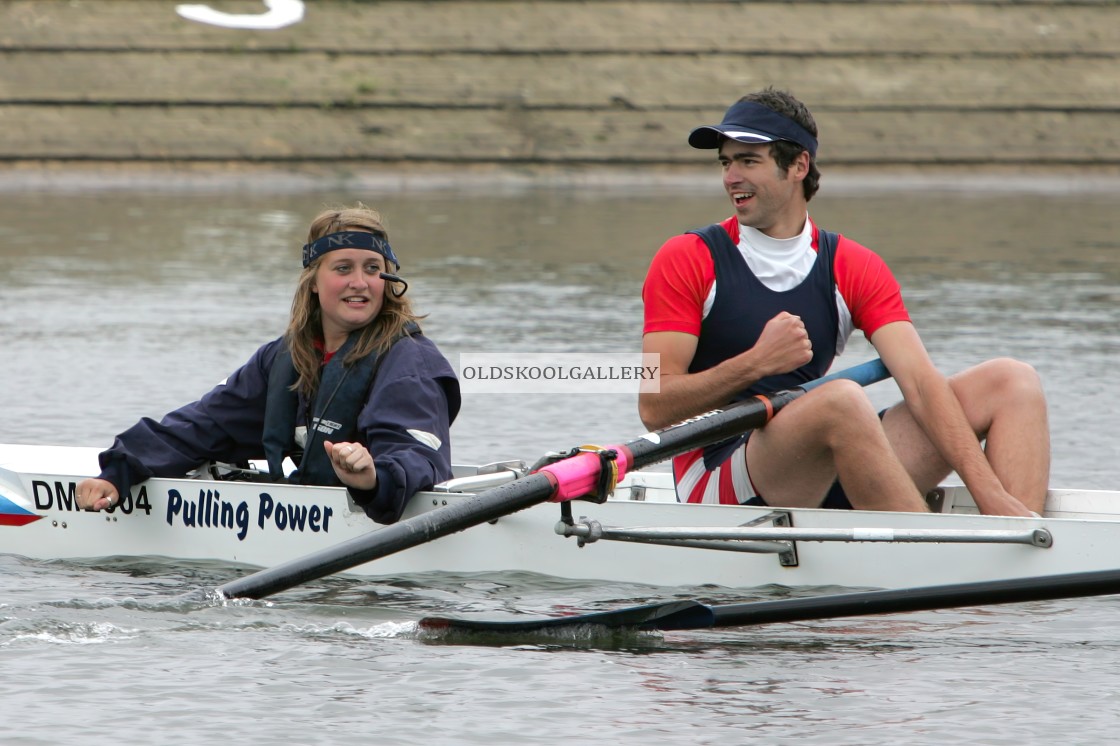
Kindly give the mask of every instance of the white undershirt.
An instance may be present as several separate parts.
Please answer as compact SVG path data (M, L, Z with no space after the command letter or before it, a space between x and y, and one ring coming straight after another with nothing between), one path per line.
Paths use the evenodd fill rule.
M804 229L798 236L784 239L773 238L751 227L740 225L740 237L738 248L753 273L769 289L780 292L795 288L807 277L815 263L817 252L812 249L812 225L806 218Z

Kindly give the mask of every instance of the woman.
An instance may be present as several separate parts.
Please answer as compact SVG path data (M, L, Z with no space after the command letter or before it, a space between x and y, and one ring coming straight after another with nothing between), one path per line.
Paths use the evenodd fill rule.
M422 335L406 294L407 284L393 273L400 267L378 213L360 204L355 207L323 211L311 224L286 335L261 347L244 366L200 399L166 415L160 423L146 417L116 438L112 448L100 454L101 474L77 484L78 506L96 510L111 508L130 487L151 477L181 477L211 461L237 464L253 459L267 459L270 480L319 485L344 485L372 519L385 524L398 520L410 496L451 477L449 431L461 405L459 386L453 369L431 341ZM298 468L285 477L283 460L291 456Z

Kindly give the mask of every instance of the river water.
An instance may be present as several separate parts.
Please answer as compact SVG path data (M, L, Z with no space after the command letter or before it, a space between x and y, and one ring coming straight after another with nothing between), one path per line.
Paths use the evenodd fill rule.
M251 743L558 743L576 739L607 743L934 743L1111 742L1120 707L1120 600L1115 597L560 644L452 645L419 640L412 624L424 613L601 608L689 595L724 603L777 594L781 589L665 588L577 583L521 574L322 580L259 603L216 606L201 593L246 571L229 565L128 558L56 564L0 555L0 688L8 715L0 731L4 744L193 743L206 739ZM714 173L710 184L502 188L399 189L258 183L249 188L103 188L91 177L28 191L0 184L0 442L101 446L142 415L157 416L203 393L284 328L307 222L323 205L363 201L382 210L428 333L455 363L461 352L616 352L640 349L642 279L650 257L664 238L729 214ZM811 204L815 219L880 251L900 278L913 319L938 365L948 374L994 356L1015 356L1037 366L1050 396L1054 486L1114 488L1120 485L1120 451L1114 402L1120 379L1120 237L1115 192L1032 183L1022 190L978 182L973 188L897 189L826 178L824 192ZM633 395L478 395L468 397L453 431L455 461L467 463L537 456L573 445L625 441L643 432ZM871 348L856 337L840 364L867 360ZM884 406L898 395L889 383L870 390Z

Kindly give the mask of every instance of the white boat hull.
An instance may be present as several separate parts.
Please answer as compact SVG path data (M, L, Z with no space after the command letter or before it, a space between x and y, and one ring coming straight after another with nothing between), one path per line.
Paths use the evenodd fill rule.
M565 578L673 586L712 584L729 587L755 587L764 585L899 588L1115 569L1120 566L1120 492L1063 490L1050 493L1045 518L1031 519L979 516L963 488L948 488L945 495L945 513L917 514L819 510L781 511L798 531L853 529L859 541L794 540L785 553L756 553L601 540L579 547L577 539L556 534L561 507L549 502L352 569L352 574L393 576L436 571L475 572L529 572ZM194 479L154 479L134 488L131 496L111 512L78 511L72 497L78 480L97 472L96 449L0 445L0 552L36 559L92 559L117 556L212 560L269 568L380 528L351 503L343 489ZM773 528L770 508L679 504L673 500L667 473L637 473L604 505L578 501L571 506L575 519L586 516L604 527L655 527L699 530L740 526L762 518L759 529ZM1011 531L1027 535L1040 528L1052 545L888 541L889 535L909 531ZM406 511L405 518L471 497L469 493L433 492L416 495Z

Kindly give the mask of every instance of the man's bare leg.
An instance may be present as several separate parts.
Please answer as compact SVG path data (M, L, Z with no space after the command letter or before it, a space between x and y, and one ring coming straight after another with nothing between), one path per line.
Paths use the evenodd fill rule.
M1041 514L1049 482L1050 446L1047 405L1039 376L1030 365L1010 359L1002 358L984 363L950 377L949 381L973 430L981 440L986 440L985 452L994 472L1009 493L1019 499L1027 508ZM886 412L883 427L902 464L923 493L934 487L950 473L950 467L914 419L904 401Z
M850 501L856 509L927 512L928 507L888 440L875 410L861 387L852 381L835 381L817 388L787 406L765 427L751 435L746 451L749 472L755 486L769 505L780 507L818 507L830 485L839 476Z

